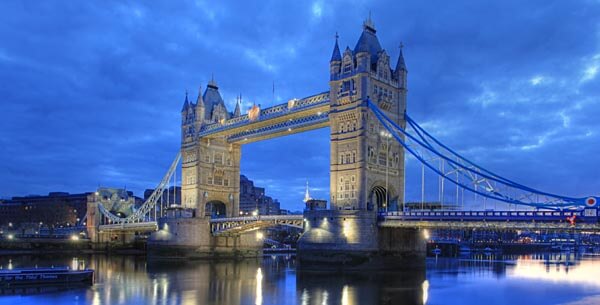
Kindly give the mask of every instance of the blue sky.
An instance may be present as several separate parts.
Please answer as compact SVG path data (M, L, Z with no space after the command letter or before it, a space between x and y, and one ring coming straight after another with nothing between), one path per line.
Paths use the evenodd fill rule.
M62 191L77 192L92 191L98 186L126 186L137 194L158 184L180 145L180 111L187 88L192 100L213 75L230 110L238 93L243 94L245 112L254 101L264 107L328 90L328 64L337 30L340 36L340 48L353 47L361 32L361 25L370 10L382 45L395 61L401 40L409 73L408 112L431 133L483 166L532 187L571 196L600 194L600 1L562 1L366 1L259 1L116 2L108 1L0 1L0 94L3 114L0 123L0 197ZM242 172L288 208L300 210L305 180L309 178L314 197L329 198L329 155L328 128L243 146ZM419 199L420 186L413 183L410 166L406 199ZM272 98L272 83L275 82L276 102Z

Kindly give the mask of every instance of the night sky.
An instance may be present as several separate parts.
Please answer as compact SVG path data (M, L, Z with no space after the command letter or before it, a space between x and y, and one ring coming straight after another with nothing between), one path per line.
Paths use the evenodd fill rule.
M252 3L241 1L136 1L129 4L107 1L0 1L0 91L2 115L0 121L0 198L54 191L82 192L95 190L98 186L127 187L141 197L143 189L155 187L179 149L181 109L187 89L195 102L200 84L204 89L213 74L228 108L232 112L237 94L244 96L243 113L254 103L265 107L328 90L329 64L336 31L340 34L340 47L353 49L362 30L362 23L371 11L380 42L396 64L401 40L409 73L408 113L422 126L450 146L489 169L529 186L568 196L600 195L600 1L535 1L388 1L343 3L339 1L263 1ZM267 189L267 194L280 200L284 209L301 210L305 180L309 180L314 198L329 198L329 132L328 128L243 146L242 173ZM409 161L407 200L419 200L419 178ZM275 82L275 102L271 95Z

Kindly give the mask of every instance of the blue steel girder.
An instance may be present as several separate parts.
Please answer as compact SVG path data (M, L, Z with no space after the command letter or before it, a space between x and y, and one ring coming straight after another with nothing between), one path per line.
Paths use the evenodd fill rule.
M328 126L329 100L329 92L324 92L301 99L290 100L286 103L260 110L260 114L256 118L252 119L247 114L221 122L203 126L196 136L206 138L225 137L230 142L240 142L247 143L260 140L264 138L272 137L320 128Z
M592 196L579 198L569 197L550 193L534 189L505 178L481 167L470 161L443 144L428 133L405 113L405 119L408 124L404 127L400 126L390 119L375 104L368 100L367 104L379 121L395 140L404 147L409 157L413 157L424 166L441 178L441 199L443 203L443 182L447 181L457 186L456 204L458 204L458 188L463 189L482 197L484 206L487 199L506 204L511 204L536 208L555 210L566 209L581 209L585 207L595 207L600 198ZM407 128L411 128L410 133Z

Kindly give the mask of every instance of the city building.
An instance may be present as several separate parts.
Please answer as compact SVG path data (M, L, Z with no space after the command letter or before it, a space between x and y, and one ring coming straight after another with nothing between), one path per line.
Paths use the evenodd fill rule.
M52 192L45 196L35 195L20 197L12 197L12 199L0 201L0 227L10 230L20 231L30 233L47 229L68 227L80 225L86 214L87 208L87 197L91 192L75 194L70 194L66 192Z
M265 195L265 189L262 187L258 187L254 186L254 182L242 174L240 177L240 201L239 203L240 215L252 215L256 210L261 215L276 215L280 214L280 204L278 200Z

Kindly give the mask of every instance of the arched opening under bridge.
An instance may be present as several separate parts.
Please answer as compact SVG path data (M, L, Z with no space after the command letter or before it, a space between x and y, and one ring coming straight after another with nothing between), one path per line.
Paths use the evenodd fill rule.
M218 200L212 200L214 201L210 201L205 204L205 214L206 216L210 216L212 218L219 218L226 217L226 205L222 202Z
M380 185L374 185L369 194L369 208L371 211L374 207L379 211L395 211L399 210L398 203L398 197L391 186L388 186L388 191L384 186Z

